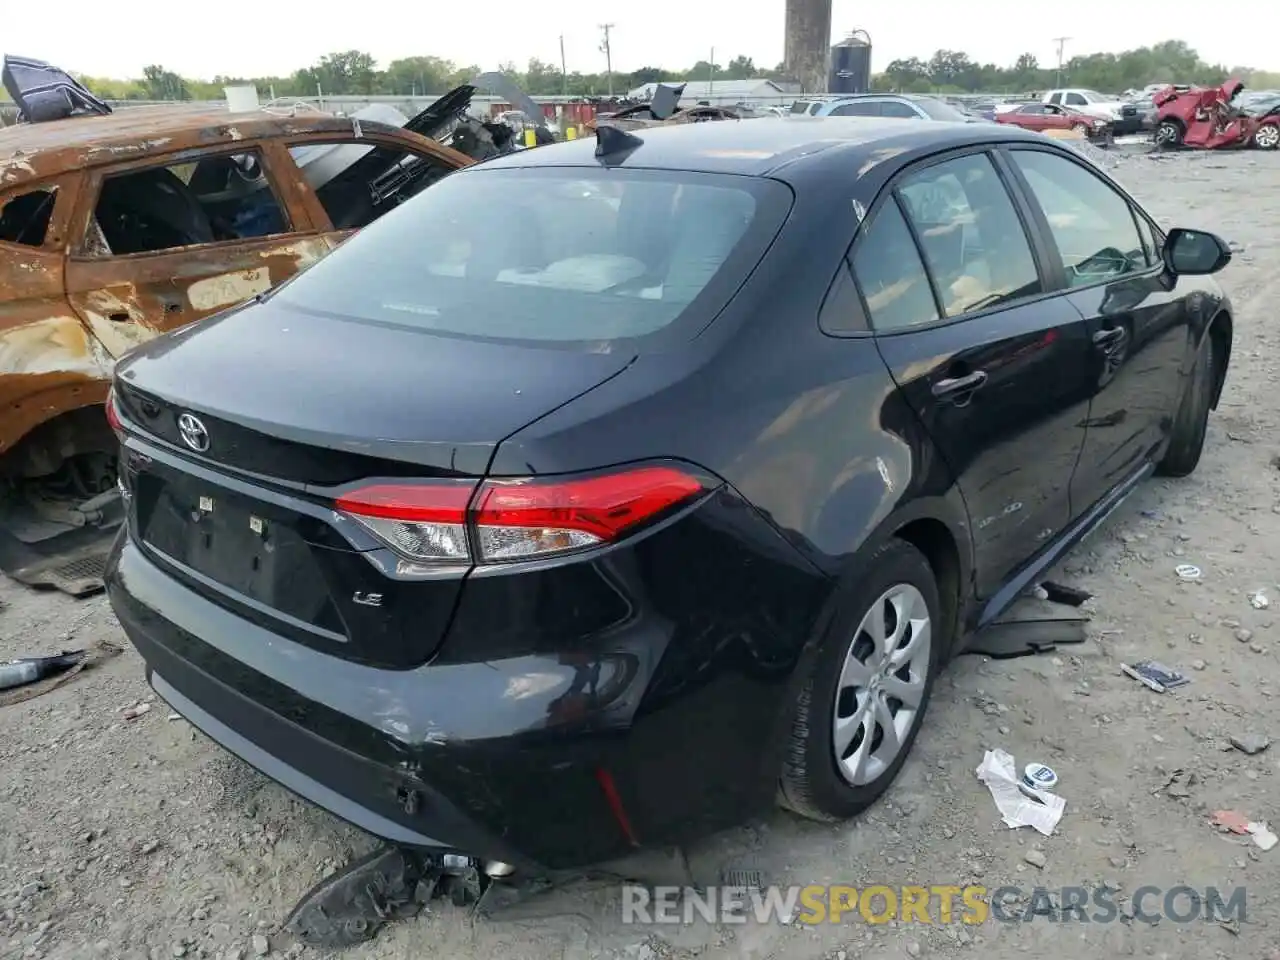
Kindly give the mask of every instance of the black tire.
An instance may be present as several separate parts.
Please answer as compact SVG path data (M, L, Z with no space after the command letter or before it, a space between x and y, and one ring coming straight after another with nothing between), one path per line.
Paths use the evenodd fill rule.
M895 538L877 550L862 567L866 572L860 581L847 587L820 643L809 673L794 704L791 737L779 782L778 801L781 806L808 819L825 822L846 820L870 806L892 783L909 753L927 712L930 695L951 636L942 619L936 578L925 556L909 543ZM931 623L930 655L918 713L895 759L872 781L855 787L838 771L834 747L833 720L842 668L861 622L879 598L899 583L915 587L922 595Z
M1181 145L1184 132L1181 124L1174 120L1161 121L1156 127L1155 136L1156 143L1167 147L1175 147Z
M1264 123L1256 130L1253 139L1254 145L1260 149L1273 150L1280 147L1280 121L1271 120Z
M1169 477L1183 477L1192 473L1200 461L1206 436L1208 417L1212 400L1216 372L1213 336L1206 334L1185 393L1181 400L1174 422L1169 446L1157 466L1157 474Z

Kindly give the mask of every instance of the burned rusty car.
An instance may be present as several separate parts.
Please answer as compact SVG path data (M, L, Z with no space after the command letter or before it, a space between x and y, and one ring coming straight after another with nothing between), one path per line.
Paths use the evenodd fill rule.
M0 129L0 541L0 568L18 580L82 593L98 588L104 535L122 516L116 487L115 442L102 408L114 362L135 346L260 294L333 250L345 237L458 168L508 150L501 128L465 117L473 87L449 93L411 121L384 107L377 116L343 118L298 107L236 114L204 104L105 110Z

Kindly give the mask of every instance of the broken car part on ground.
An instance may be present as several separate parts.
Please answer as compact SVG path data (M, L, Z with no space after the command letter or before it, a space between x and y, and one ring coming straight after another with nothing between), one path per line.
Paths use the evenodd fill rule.
M158 695L199 730L301 796L399 848L516 868L506 883L684 844L783 806L826 823L857 815L889 787L909 754L940 670L1154 472L1179 478L1195 470L1231 358L1233 305L1212 277L1233 255L1214 233L1160 227L1134 199L1070 148L1011 126L838 119L600 129L596 138L494 159L444 179L396 217L378 221L294 280L180 335L141 346L117 366L109 406L121 442L128 532L115 543L106 574L110 603ZM1073 640L1079 629L1057 612L1050 634Z
M104 417L103 404L113 363L140 344L264 292L328 253L350 235L457 168L520 148L510 127L468 115L475 84L459 86L412 119L378 104L345 119L298 106L234 114L196 105L128 108L114 113L66 74L39 61L8 57L3 80L26 121L0 130L0 569L23 583L54 586L78 596L100 589L107 539L122 518L116 483L116 442ZM483 75L475 83L506 82ZM504 87L504 96L524 96Z

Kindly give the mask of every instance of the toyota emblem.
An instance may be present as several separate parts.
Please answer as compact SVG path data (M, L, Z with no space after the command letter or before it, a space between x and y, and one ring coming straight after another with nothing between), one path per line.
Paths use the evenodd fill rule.
M178 426L181 437L188 447L197 452L204 452L208 450L210 443L209 435L203 423L196 417L189 413L183 413L178 419Z

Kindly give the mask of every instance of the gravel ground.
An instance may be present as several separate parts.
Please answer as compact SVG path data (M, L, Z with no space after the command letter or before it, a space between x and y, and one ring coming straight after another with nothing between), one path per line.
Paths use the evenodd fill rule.
M354 958L493 957L553 960L758 957L794 960L970 955L1012 960L1038 950L1056 958L1114 956L1279 958L1280 847L1269 852L1209 825L1211 811L1227 808L1280 824L1280 748L1251 755L1230 747L1231 736L1280 734L1277 610L1255 611L1248 595L1259 588L1280 604L1280 442L1277 438L1275 302L1280 298L1280 156L1245 155L1105 156L1104 161L1166 223L1218 230L1241 251L1222 277L1238 311L1234 362L1199 472L1187 481L1149 481L1057 574L1096 593L1090 642L1055 655L1001 662L963 656L942 678L913 756L887 798L856 823L824 828L779 815L714 841L716 856L753 859L777 882L912 885L982 883L990 888L1111 884L1126 895L1142 886L1248 887L1248 911L1244 923L1066 923L1047 919L973 927L888 924L624 926L616 890L575 890L546 899L538 919L480 922L445 904L349 953ZM266 953L311 956L278 931L296 898L328 870L372 846L369 838L306 806L221 751L151 698L137 655L130 650L47 694L0 711L0 957L242 958ZM35 593L0 582L0 657L41 654L102 639L125 643L105 602ZM1054 837L1004 827L974 772L986 746L1001 746L1023 762L1040 759L1056 767L1068 808ZM1194 682L1165 696L1149 692L1120 673L1118 663L1147 655L1185 669ZM1180 583L1173 568L1189 561L1204 569L1200 583ZM129 720L125 712L142 700L150 711Z

